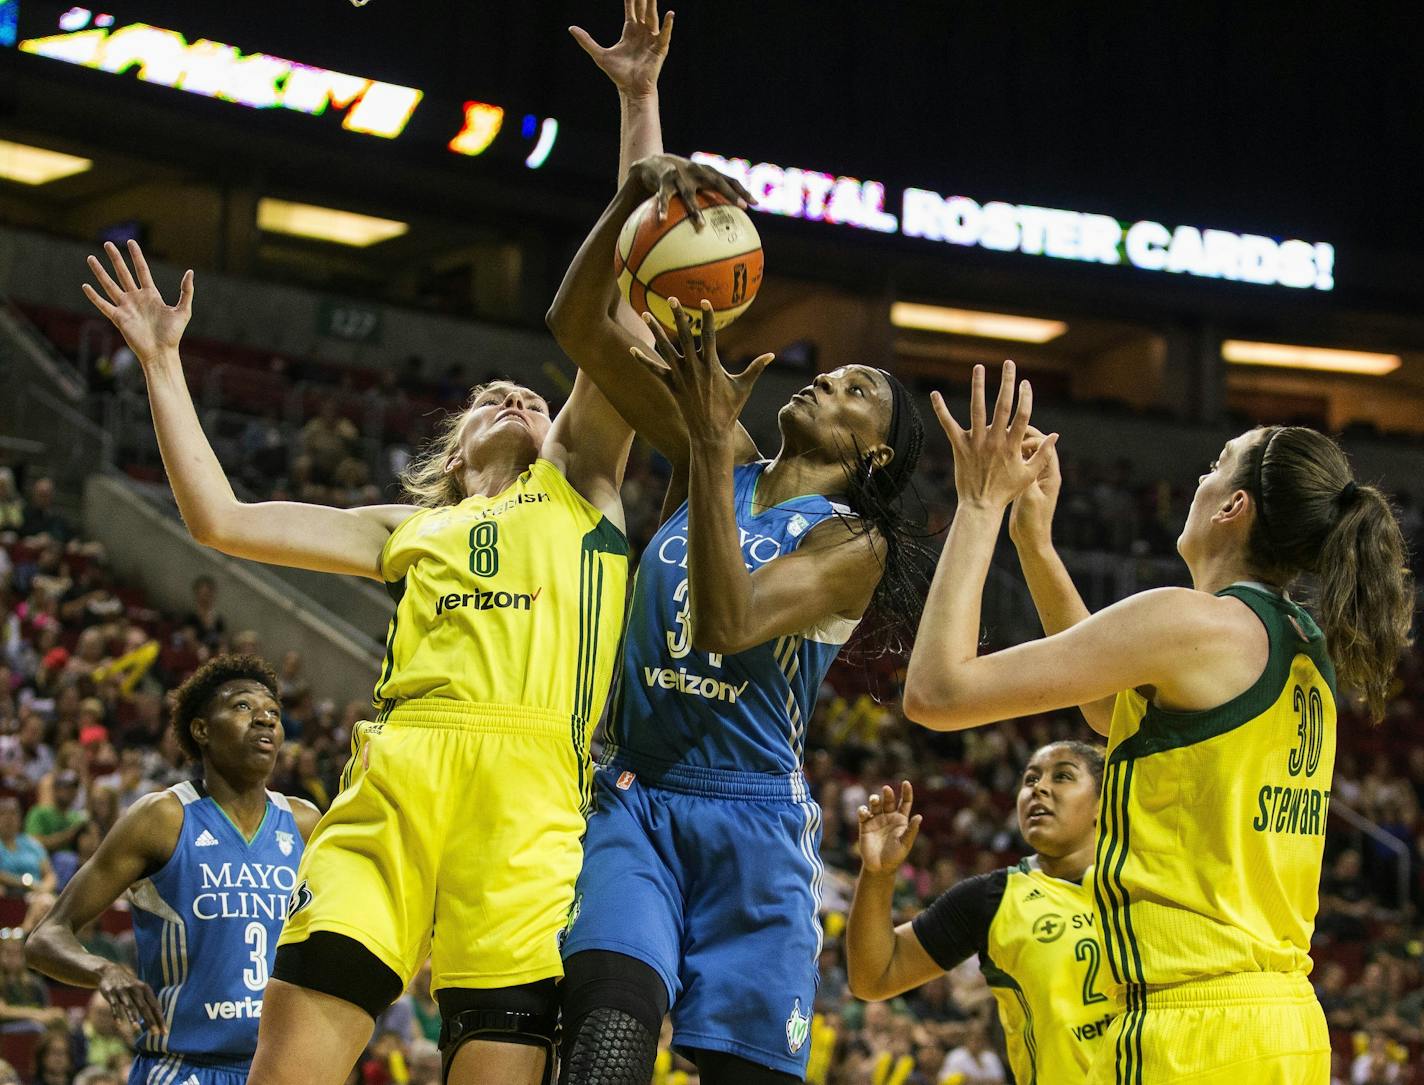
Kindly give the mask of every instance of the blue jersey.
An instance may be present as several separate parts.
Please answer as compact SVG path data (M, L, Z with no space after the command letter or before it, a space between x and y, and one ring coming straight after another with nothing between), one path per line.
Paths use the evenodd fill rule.
M629 613L621 683L611 717L605 763L631 769L654 782L674 767L793 776L801 768L807 724L823 677L857 622L832 616L815 627L781 637L731 656L704 652L692 648L688 575L688 508L685 503L656 533L642 556ZM734 468L734 498L743 558L750 571L795 550L815 526L832 517L849 515L849 510L821 495L801 496L754 515L752 510L756 486L768 463L760 462Z
M232 1062L250 1060L256 1048L263 996L303 848L303 840L286 797L269 791L265 817L252 841L247 841L219 805L193 782L182 782L169 790L183 802L183 827L170 860L131 888L139 976L156 992L168 1025L165 1037L142 1036L139 1051Z

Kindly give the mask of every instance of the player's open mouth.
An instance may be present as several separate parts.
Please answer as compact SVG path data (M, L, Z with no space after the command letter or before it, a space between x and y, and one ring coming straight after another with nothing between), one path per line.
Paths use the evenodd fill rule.
M273 736L268 734L260 734L254 740L255 744L260 748L267 750L275 750L275 740Z
M1033 804L1028 810L1026 814L1026 820L1031 824L1036 824L1047 818L1054 816L1051 810L1041 804Z

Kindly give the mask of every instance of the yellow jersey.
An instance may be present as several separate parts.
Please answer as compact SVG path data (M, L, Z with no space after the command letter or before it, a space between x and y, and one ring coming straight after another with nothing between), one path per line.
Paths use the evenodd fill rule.
M624 534L576 491L553 463L540 458L507 489L493 496L472 496L455 505L418 511L396 528L383 549L379 568L397 607L389 625L384 666L373 697L380 721L398 704L418 698L440 698L527 716L532 713L570 723L578 749L586 753L589 734L601 712L619 660L630 552Z
M1133 1009L1147 989L1239 972L1308 973L1336 746L1335 675L1320 628L1300 606L1263 587L1237 583L1217 594L1238 598L1256 614L1268 632L1270 648L1265 671L1249 689L1215 709L1174 713L1152 706L1137 690L1118 694L1112 718L1100 816L1094 882L1095 902L1103 921L1113 990Z
M924 948L940 967L951 969L974 952L979 955L981 969L995 997L1014 1080L1025 1085L1082 1085L1102 1037L1123 1006L1107 993L1101 920L1096 913L1087 876L1081 884L1050 876L1041 870L1034 856L1014 866L965 880L942 895L913 921L912 928Z

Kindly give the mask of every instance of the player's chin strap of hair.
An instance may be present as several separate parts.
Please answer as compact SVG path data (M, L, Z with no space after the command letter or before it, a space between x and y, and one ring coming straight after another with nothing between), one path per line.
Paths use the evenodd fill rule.
M556 1065L558 1011L556 1007L541 1013L523 1012L504 1009L466 1009L444 1018L438 1045L442 1056L442 1081L447 1083L456 1054L465 1043L476 1040L541 1047L546 1055L541 1085L552 1085Z

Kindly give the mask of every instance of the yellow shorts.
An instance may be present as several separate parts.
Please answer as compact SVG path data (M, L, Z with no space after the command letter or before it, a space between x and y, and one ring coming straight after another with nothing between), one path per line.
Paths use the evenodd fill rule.
M358 724L340 794L317 826L298 867L298 885L279 945L299 942L318 930L357 939L408 984L428 953L432 959L432 987L496 988L563 976L559 946L582 861L581 837L585 829L581 786L589 771L571 741L571 720L537 709L425 699L398 704L385 720Z
M1148 991L1141 1005L1129 998L1127 1011L1115 1019L1101 1042L1087 1078L1090 1085L1168 1085L1173 1082L1194 1085L1329 1085L1331 1078L1331 1049L1325 1017L1306 976L1275 973L1237 973Z

